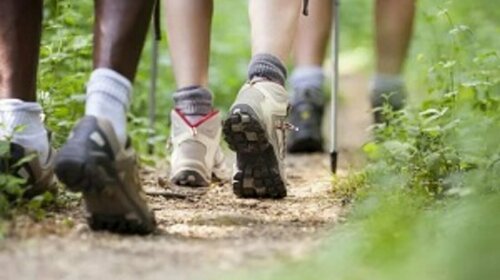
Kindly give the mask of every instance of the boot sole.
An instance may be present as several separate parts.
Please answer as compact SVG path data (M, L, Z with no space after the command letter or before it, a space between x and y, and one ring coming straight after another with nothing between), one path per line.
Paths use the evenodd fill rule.
M268 198L277 199L284 198L287 194L286 186L284 181L280 175L278 158L275 155L273 146L269 141L267 134L264 128L260 123L256 114L250 106L241 104L243 105L237 105L231 110L238 113L231 113L224 123L223 130L225 140L229 145L230 149L236 152L237 158L237 171L234 176L232 184L234 194L241 198Z
M125 187L117 172L112 160L103 152L92 152L87 155L78 143L68 144L61 149L56 159L55 171L60 181L65 184L70 191L82 193L89 213L87 221L91 229L96 231L105 230L112 232L126 234L149 234L155 230L156 224L153 213L146 210L147 206L138 204L137 200L141 200L137 194Z
M191 170L185 170L179 172L172 177L171 182L173 184L180 187L191 188L199 188L208 187L210 183L203 178L201 174L200 175L197 171Z

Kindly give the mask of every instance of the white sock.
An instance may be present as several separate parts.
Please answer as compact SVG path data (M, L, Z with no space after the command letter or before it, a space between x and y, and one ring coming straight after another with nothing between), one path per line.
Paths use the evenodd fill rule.
M43 165L47 160L50 149L50 145L46 130L43 124L41 115L42 113L42 108L37 102L27 102L17 99L0 99L0 139L5 140L9 140L12 142L34 151L38 152L38 158Z
M94 70L91 75L87 87L87 97L85 114L107 119L110 121L117 135L118 139L122 145L126 145L127 135L126 127L127 123L127 111L131 101L132 85L129 80L117 72L110 69L100 68Z

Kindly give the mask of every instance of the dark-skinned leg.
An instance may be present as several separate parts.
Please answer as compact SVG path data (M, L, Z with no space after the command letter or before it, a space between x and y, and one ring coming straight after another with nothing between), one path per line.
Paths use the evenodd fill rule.
M43 0L2 0L0 4L0 139L11 141L10 162L16 163L27 154L35 153L37 156L24 163L20 167L10 166L7 170L4 164L9 161L0 160L0 169L12 171L19 169L13 173L26 179L26 187L25 196L37 195L47 190L53 185L52 154L46 131L41 118L42 108L36 101L36 77L39 55L41 32L42 12Z
M94 70L87 85L86 115L91 115L104 118L111 122L120 142L125 146L126 138L126 121L127 109L130 104L132 96L132 86L152 13L154 0L122 0L118 1L112 0L95 0L95 7L96 18L94 28L94 55L93 60Z
M95 7L96 19L94 27L94 68L105 68L112 69L124 76L132 82L135 76L137 67L144 43L154 4L154 0L122 0L118 1L114 0L95 0Z
M42 10L43 0L2 0L0 3L0 99L14 98L26 101L36 101L36 76L38 61L41 32Z
M135 153L130 145L126 145L126 115L131 99L133 81L152 12L153 0L95 0L96 19L94 31L94 70L87 85L86 115L73 130L72 135L59 152L56 161L56 172L60 180L72 191L82 192L88 214L88 223L93 230L107 230L120 233L138 233L143 234L152 232L155 227L155 219L143 197L138 172L138 165Z

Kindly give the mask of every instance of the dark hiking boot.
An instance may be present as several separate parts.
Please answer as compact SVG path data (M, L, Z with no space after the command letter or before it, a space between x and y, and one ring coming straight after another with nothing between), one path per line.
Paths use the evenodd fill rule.
M87 220L92 230L106 230L119 233L146 234L153 232L156 224L154 216L148 207L140 184L136 154L129 143L124 149L118 141L117 137L109 121L91 116L84 116L73 130L67 142L60 151L57 156L55 164L55 170L59 180L65 184L70 191L82 193L88 214Z
M289 153L311 153L323 151L323 141L321 133L321 128L324 109L323 110L324 103L323 92L318 89L296 89L291 103L292 105L289 120L295 129L289 133L289 139L287 145L287 149Z

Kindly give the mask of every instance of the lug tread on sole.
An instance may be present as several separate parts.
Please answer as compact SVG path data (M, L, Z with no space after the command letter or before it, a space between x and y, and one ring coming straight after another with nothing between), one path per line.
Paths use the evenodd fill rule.
M127 219L122 216L118 216L97 214L93 214L86 219L91 229L95 231L108 231L123 234L134 234L145 235L149 234L154 231L155 227L154 225L147 225L136 220Z
M286 196L286 186L280 175L278 159L277 159L272 146L268 139L266 132L251 109L246 107L238 107L237 110L233 109L231 114L226 120L223 127L224 137L230 148L237 153L237 171L233 178L233 191L235 195L241 198L265 198L280 199Z
M63 149L56 163L55 168L56 173L60 181L65 184L68 189L73 192L80 192L89 197L104 197L106 192L114 192L118 191L116 187L117 184L115 178L118 176L109 175L110 172L116 172L107 158L92 158L77 156L71 153L65 153ZM155 230L156 224L153 213L148 213L145 215L151 215L151 221L141 221L136 218L128 218L127 214L119 215L112 215L104 213L93 213L92 209L88 209L89 213L87 219L90 228L95 231L108 231L123 234L140 234L142 235L151 233ZM135 211L128 208L126 212ZM108 202L113 204L113 201ZM74 150L70 148L69 151Z
M207 182L199 173L195 171L186 170L184 171L178 172L171 180L172 183L177 186L191 188L199 188L208 187L210 184L210 182Z

